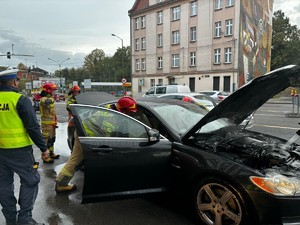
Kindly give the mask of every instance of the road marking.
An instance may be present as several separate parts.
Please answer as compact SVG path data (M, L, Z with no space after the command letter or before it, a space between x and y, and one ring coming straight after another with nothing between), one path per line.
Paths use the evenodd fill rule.
M281 116L280 117L285 115L280 114L278 115L262 114L254 114L254 116L270 116L277 117Z
M300 128L300 127L295 128L293 127L286 127L278 126L268 125L258 124L254 124L254 126L265 127L273 128L286 129L295 130L299 130Z

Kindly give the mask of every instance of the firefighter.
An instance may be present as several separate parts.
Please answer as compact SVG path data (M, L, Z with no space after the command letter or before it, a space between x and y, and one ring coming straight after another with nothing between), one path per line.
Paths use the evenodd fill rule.
M57 88L57 87L54 83L48 82L49 83L45 83L42 87L43 89L40 94L42 97L40 101L40 105L41 125L42 133L45 141L50 152L50 156L51 160L43 161L46 163L53 163L55 159L59 159L60 155L54 153L54 145L56 137L57 119L56 111L55 106L55 101L53 97Z
M0 202L7 225L14 225L18 224L23 225L33 224L37 225L42 223L37 223L32 217L32 211L38 192L38 185L40 181L40 176L38 172L38 162L35 162L33 152L32 144L34 143L42 152L41 156L44 161L49 157L49 152L42 136L35 112L29 99L18 92L19 80L17 75L19 71L15 69L1 72L0 77L0 158ZM20 189L18 201L15 197L14 192L14 172L20 177ZM16 207L17 201L20 207L18 212Z
M58 193L63 192L68 192L76 190L77 186L69 183L76 171L76 169L83 159L83 151L79 141L77 133L76 134L76 130L74 135L75 139L72 153L67 162L60 172L57 176L56 181L55 191ZM101 113L87 118L83 121L83 125L86 131L89 136L95 136L100 133L98 128L101 128L103 135L109 136L115 131L116 127L116 122L112 121L111 114L99 112ZM127 114L138 111L137 110L136 102L132 97L126 96L119 99L117 103L113 104L109 104L105 106L105 107ZM99 117L104 121L100 126L95 124L99 124Z
M67 94L70 96L68 100L66 105L66 109L68 112L68 119L70 119L72 115L71 114L70 108L70 104L77 104L76 96L79 95L81 90L79 86L78 85L74 85L71 89L69 93Z

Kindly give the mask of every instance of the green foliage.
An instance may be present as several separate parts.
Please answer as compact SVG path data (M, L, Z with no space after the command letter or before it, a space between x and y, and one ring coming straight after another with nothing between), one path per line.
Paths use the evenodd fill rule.
M86 56L82 67L69 69L69 68L62 69L60 74L60 71L55 71L55 77L62 77L66 78L65 83L68 84L74 81L78 81L79 85L85 79L91 79L96 82L120 82L124 78L130 82L131 74L131 58L130 46L126 46L128 47L118 48L113 56L106 56L105 52L101 49L96 49Z
M296 25L291 25L288 17L286 17L284 13L280 10L273 13L273 26L272 41L271 64L271 70L284 66L292 64L296 64L300 65L300 61L299 57L300 53L300 40L299 31Z

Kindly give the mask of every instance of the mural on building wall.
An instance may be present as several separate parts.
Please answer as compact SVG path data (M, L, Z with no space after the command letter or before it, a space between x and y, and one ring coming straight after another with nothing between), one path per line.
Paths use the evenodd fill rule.
M272 27L272 22L273 0L242 0L241 9L240 34L240 43L239 66L239 87L243 85L248 82L255 77L262 75L270 71L271 49Z

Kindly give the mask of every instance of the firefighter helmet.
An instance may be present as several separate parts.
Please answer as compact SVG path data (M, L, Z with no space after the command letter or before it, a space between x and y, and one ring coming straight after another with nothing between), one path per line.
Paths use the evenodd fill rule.
M125 97L120 98L116 104L116 108L120 111L124 113L131 112L136 112L137 110L137 108L136 101L132 98L128 96L123 96Z
M42 86L43 90L44 91L51 94L54 93L52 92L58 89L56 85L57 84L51 83L53 82L50 82L46 83Z
M73 85L75 86L72 86L71 90L72 92L76 91L80 92L81 89L80 88L78 85Z

